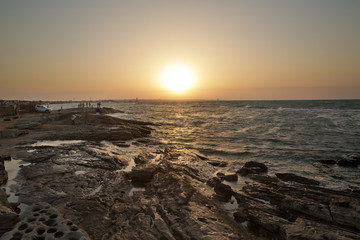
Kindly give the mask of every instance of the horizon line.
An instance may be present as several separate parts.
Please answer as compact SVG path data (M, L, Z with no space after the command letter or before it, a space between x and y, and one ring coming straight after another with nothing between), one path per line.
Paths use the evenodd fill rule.
M145 99L137 98L125 98L123 99L88 99L70 100L72 99L66 100L44 100L38 99L40 100L18 99L0 99L0 101L20 101L41 102L87 102L108 101L174 101L225 101L223 102L230 101L337 101L356 100L360 100L360 98L327 98L311 99L313 98L305 99L219 99L166 99L153 99L143 98Z

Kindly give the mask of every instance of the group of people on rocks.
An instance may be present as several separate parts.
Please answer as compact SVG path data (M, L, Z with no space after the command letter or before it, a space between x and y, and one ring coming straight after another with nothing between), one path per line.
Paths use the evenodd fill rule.
M79 108L89 107L93 107L94 106L90 103L92 102L80 102L78 105ZM98 102L97 104L97 108L100 108L101 106L101 102Z

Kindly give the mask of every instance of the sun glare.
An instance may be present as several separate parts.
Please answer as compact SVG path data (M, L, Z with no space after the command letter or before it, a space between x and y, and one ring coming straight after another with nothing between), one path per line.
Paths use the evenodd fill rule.
M165 87L170 90L179 93L184 91L188 89L192 86L195 79L195 77L194 73L191 68L186 65L180 64L174 64L165 68L162 73L161 78L162 81Z

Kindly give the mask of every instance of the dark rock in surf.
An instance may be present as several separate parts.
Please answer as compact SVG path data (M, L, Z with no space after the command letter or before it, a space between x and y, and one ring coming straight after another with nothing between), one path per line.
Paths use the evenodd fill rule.
M331 165L336 164L336 161L334 160L330 160L324 159L326 160L319 160L317 161L323 164L327 164Z
M356 166L360 165L360 159L341 159L337 161L337 165L345 167L358 167Z
M281 180L285 182L296 182L301 184L310 185L318 185L321 183L315 180L311 179L310 179L303 177L290 173L276 173L276 176Z
M268 169L265 164L253 161L249 161L251 162L246 162L244 166L239 170L236 172L242 176L246 176L250 174L256 174L265 173L269 170Z
M279 179L275 177L273 177L266 175L250 175L249 178L260 183L265 184L275 184L279 182Z

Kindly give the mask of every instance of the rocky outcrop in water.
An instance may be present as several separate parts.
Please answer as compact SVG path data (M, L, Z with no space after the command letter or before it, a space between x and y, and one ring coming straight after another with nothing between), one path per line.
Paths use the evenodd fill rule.
M257 235L273 239L357 239L360 232L360 195L349 191L337 191L314 186L319 184L315 180L303 178L292 174L276 174L280 179L294 182L290 185L279 181L272 177L266 176L255 176L250 178L255 181L245 186L241 192L233 193L240 207L234 217L240 221L246 221L250 231Z
M271 170L265 164L253 161L247 163L235 174L224 169L222 163L185 149L164 146L150 147L145 144L152 142L149 138L131 143L124 140L138 136L147 136L151 130L145 123L141 122L111 119L105 116L88 113L80 114L73 123L69 116L75 113L70 111L58 115L52 114L43 119L33 139L68 140L79 140L76 135L83 136L88 141L56 146L41 146L31 145L29 141L21 144L14 150L14 154L31 163L22 167L17 178L17 193L20 202L30 205L40 202L46 202L56 209L57 215L71 222L84 236L88 235L90 239L230 239L359 239L360 227L360 193L349 189L341 191L322 188L320 183L315 180L287 173L271 175ZM45 225L40 232L32 230L34 238L44 237L52 226ZM29 224L25 225L18 224L12 233L30 231ZM62 237L71 232L69 228L63 231L59 228L54 233L52 229L49 234L63 233ZM129 159L129 154L134 150L134 146L144 151ZM104 129L119 136L108 138L108 134L100 134ZM44 223L51 219L51 214L40 221L40 215L35 219ZM16 221L17 216L14 211L13 219L7 221ZM62 220L56 222L61 226Z
M142 161L129 172L121 171L121 168L107 169L95 168L91 165L79 164L73 161L57 161L53 159L23 167L21 171L26 180L21 180L24 184L19 193L21 201L31 204L40 201L51 203L64 217L86 231L92 239L243 239L357 239L360 229L359 194L348 191L336 191L293 181L289 183L279 179L289 175L270 176L263 174L252 174L238 178L238 183L247 182L241 189L234 189L227 184L227 180L223 179L224 174L214 177L217 169L187 150L173 147L164 149L147 150L136 157ZM88 154L83 146L78 154ZM233 206L230 210L224 206L230 202Z
M251 162L246 162L244 166L239 170L236 172L242 176L246 176L250 174L256 174L265 173L269 170L268 169L265 164L253 161L249 161Z

